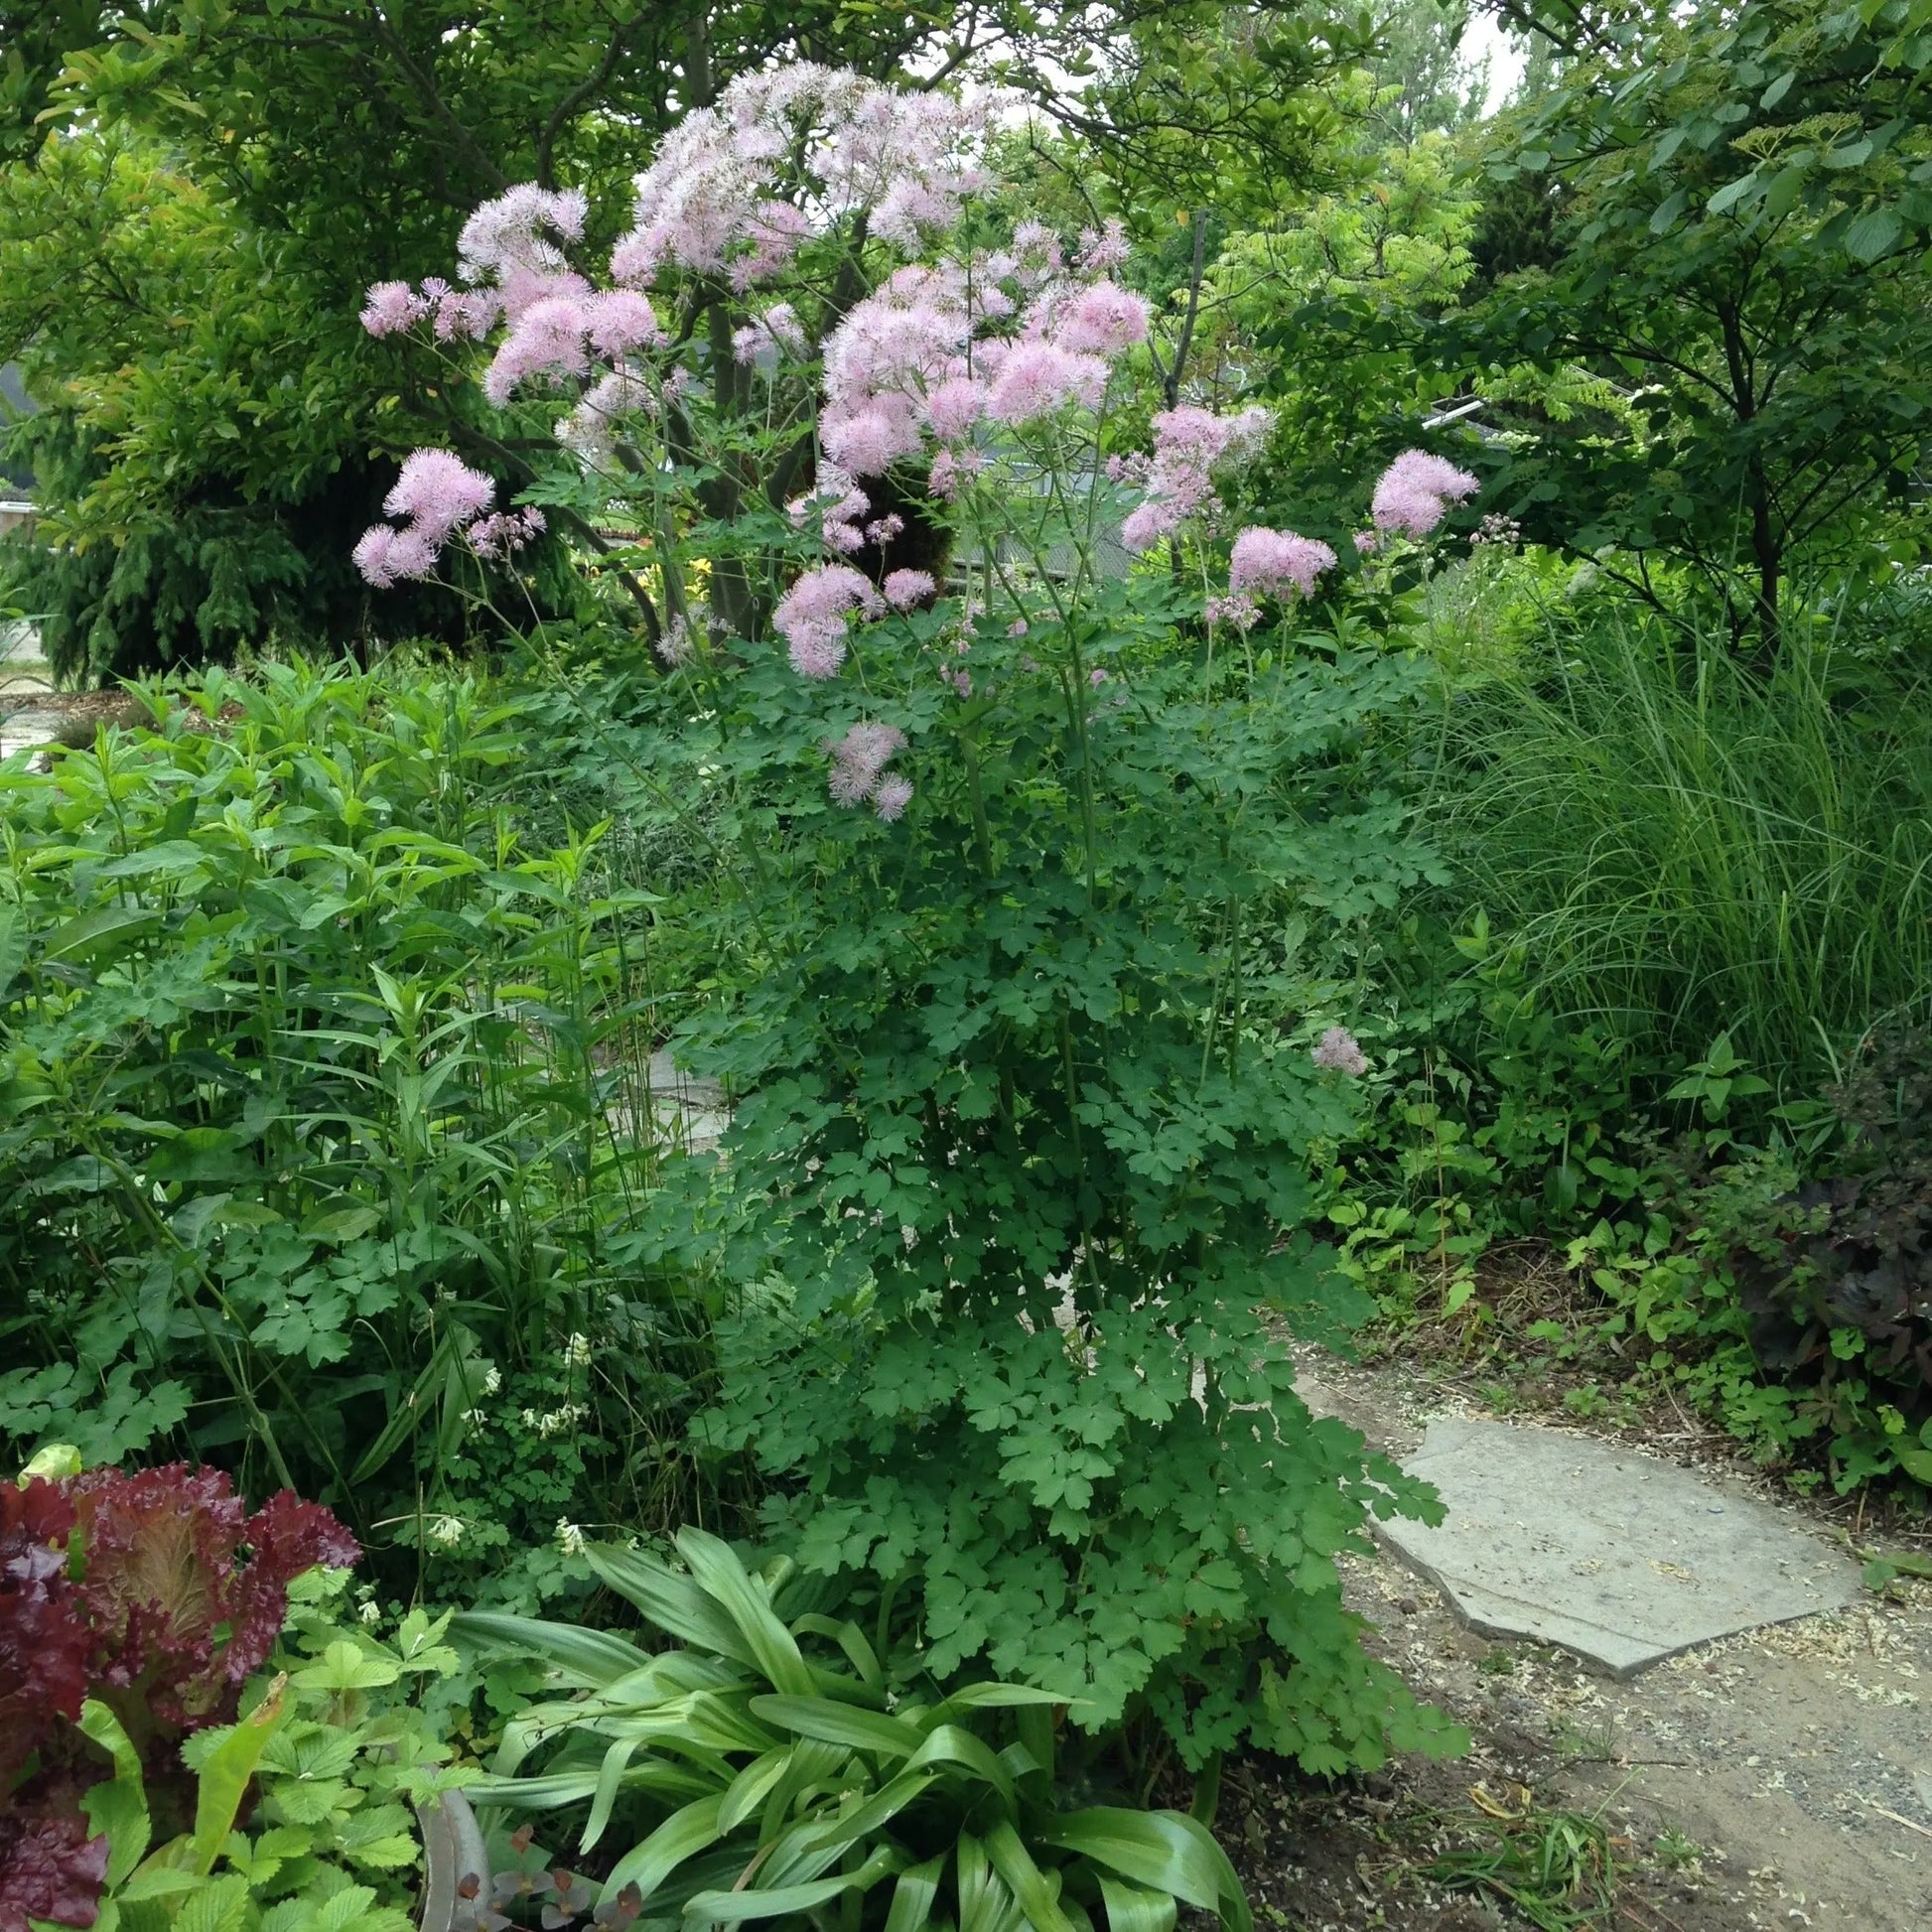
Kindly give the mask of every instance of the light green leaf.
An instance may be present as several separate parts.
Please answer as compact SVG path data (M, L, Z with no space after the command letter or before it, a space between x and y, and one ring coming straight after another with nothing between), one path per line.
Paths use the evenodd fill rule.
M278 1677L255 1710L235 1724L200 1768L192 1853L193 1868L205 1874L210 1872L236 1823L237 1815L265 1748L290 1715L284 1703L287 1677Z
M1678 188L1655 210L1649 222L1649 231L1655 235L1663 235L1674 225L1683 212L1688 201L1688 190Z
M955 1765L969 1770L996 1790L1003 1804L1011 1809L1017 1800L1011 1771L983 1740L958 1725L944 1725L930 1730L904 1766L908 1771L936 1765Z
M922 1932L929 1925L944 1869L945 1856L941 1855L904 1870L898 1876L884 1932Z
M678 1548L698 1585L724 1608L741 1632L756 1661L778 1692L797 1698L809 1698L814 1690L814 1678L789 1630L771 1608L767 1593L755 1584L730 1546L705 1531L687 1528L676 1539Z
M189 1897L175 1916L172 1932L243 1932L250 1912L251 1903L247 1879L235 1873L211 1881Z
M751 1699L748 1707L754 1716L797 1735L895 1757L908 1756L920 1745L920 1729L893 1717L819 1697L795 1696L759 1696Z
M862 1804L828 1819L800 1824L773 1846L768 1866L769 1875L776 1882L796 1882L816 1875L842 1851L872 1834L923 1794L936 1781L936 1772L901 1772Z
M587 1560L600 1581L634 1604L658 1627L691 1644L749 1666L759 1667L756 1654L732 1618L695 1584L656 1559L613 1545L593 1544L586 1551Z
M580 1841L580 1851L587 1856L601 1838L609 1822L621 1785L621 1777L638 1745L645 1740L634 1736L616 1739L608 1747L598 1775L591 1808Z
M652 1660L631 1642L613 1633L497 1612L459 1612L451 1620L451 1633L465 1640L530 1654L587 1688L603 1689L647 1666Z
M1079 1854L1146 1887L1165 1890L1201 1909L1216 1911L1231 1932L1251 1932L1251 1918L1240 1882L1220 1846L1196 1820L1171 1811L1137 1812L1098 1806L1063 1818L1037 1833L1042 1843Z
M1071 1710L1087 1708L1088 1701L1022 1685L989 1682L965 1686L950 1694L924 1720L927 1725L947 1722L960 1713L981 1709L1060 1706Z
M1707 205L1708 211L1713 214L1722 214L1735 206L1759 186L1761 177L1753 171L1723 186L1710 199Z
M1890 208L1872 208L1862 213L1848 224L1843 241L1848 252L1858 260L1870 262L1884 255L1896 242L1903 229L1903 224L1898 214Z
M897 1869L902 1855L891 1846L882 1846L854 1872L798 1884L767 1889L754 1885L741 1890L709 1890L693 1895L684 1908L689 1920L728 1923L806 1912L847 1892L861 1892Z
M722 1792L681 1808L615 1864L599 1897L599 1905L611 1904L627 1884L636 1884L646 1905L667 1876L680 1864L718 1840Z
M869 1686L879 1686L883 1681L883 1673L874 1648L856 1624L849 1619L837 1620L814 1612L795 1618L791 1626L794 1634L812 1634L827 1637L837 1642L863 1682Z
M104 1885L110 1893L137 1867L151 1843L152 1823L142 1787L117 1778L100 1782L86 1790L80 1801L92 1834L106 1836L110 1848Z
M91 959L125 948L160 928L164 915L155 909L115 904L82 914L59 926L48 942L47 959L77 961Z
M1007 1932L1008 1925L1019 1917L1014 1901L993 1870L982 1843L974 1834L962 1832L955 1849L957 1887L960 1909L959 1932Z
M401 1667L393 1658L372 1655L346 1639L329 1642L320 1660L295 1674L294 1681L301 1690L332 1695L383 1687L397 1682L401 1675Z
M1103 1870L1096 1873L1111 1932L1173 1932L1178 1913L1173 1893L1136 1886Z
M27 942L27 925L25 915L10 905L0 907L0 998L5 996L24 962Z
M728 1836L756 1811L791 1762L790 1749L765 1752L740 1771L724 1795L719 1821L721 1836Z
M1057 1884L1051 1884L1033 1859L1013 1824L1003 1818L992 1825L984 1834L986 1850L993 1866L1011 1890L1030 1923L1038 1932L1074 1932L1070 1921L1057 1902Z

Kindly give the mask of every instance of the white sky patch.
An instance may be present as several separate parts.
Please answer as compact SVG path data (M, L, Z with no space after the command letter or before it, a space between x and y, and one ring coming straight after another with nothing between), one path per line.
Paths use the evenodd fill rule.
M1494 15L1481 9L1473 12L1458 51L1464 61L1473 68L1488 60L1488 91L1484 110L1491 115L1499 110L1521 79L1525 65L1525 52L1520 42L1505 32Z

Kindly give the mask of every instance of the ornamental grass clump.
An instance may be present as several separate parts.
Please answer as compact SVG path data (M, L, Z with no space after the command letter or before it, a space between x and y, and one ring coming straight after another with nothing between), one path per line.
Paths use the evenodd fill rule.
M640 176L636 221L599 278L564 233L485 213L483 228L512 237L461 294L425 283L424 304L501 303L514 341L526 296L591 306L617 288L647 297L665 337L599 361L573 328L517 386L518 434L554 429L560 454L528 499L641 533L627 587L663 675L624 724L596 721L641 816L701 824L717 873L673 909L734 965L675 1050L741 1096L721 1157L671 1167L652 1200L657 1252L717 1269L736 1288L719 1325L723 1383L698 1437L762 1471L767 1529L808 1573L868 1572L915 1594L934 1678L1001 1676L1054 1693L1088 1728L1119 1726L1194 1766L1246 1738L1328 1772L1449 1736L1361 1646L1335 1572L1373 1514L1431 1510L1430 1494L1297 1396L1288 1336L1340 1337L1362 1307L1311 1233L1310 1149L1347 1136L1361 1054L1299 967L1292 930L1338 929L1392 903L1427 864L1400 806L1357 779L1352 748L1418 687L1402 653L1351 648L1325 615L1349 593L1332 552L1286 529L1237 534L1223 495L1269 436L1266 413L1190 399L1155 415L1152 452L1133 447L1158 383L1155 305L1134 291L1118 227L1068 240L1014 213L976 149L979 111L805 69L737 82Z

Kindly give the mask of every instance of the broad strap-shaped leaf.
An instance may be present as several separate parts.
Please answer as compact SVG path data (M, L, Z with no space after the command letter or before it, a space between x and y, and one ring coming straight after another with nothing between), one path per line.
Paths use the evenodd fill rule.
M926 1724L954 1722L962 1715L976 1710L1006 1708L1017 1709L1035 1706L1080 1709L1088 1702L1027 1686L994 1682L965 1686L950 1694L927 1714Z
M473 1805L540 1811L581 1803L594 1796L600 1775L596 1770L586 1769L519 1777L486 1776L465 1783L464 1794ZM667 1802L685 1804L716 1791L717 1780L659 1758L627 1767L621 1780L622 1788L643 1790Z
M740 1770L724 1795L719 1822L721 1835L729 1836L757 1810L789 1767L792 1753L789 1749L767 1751Z
M990 1826L983 1837L987 1854L996 1871L1012 1892L1029 1924L1038 1932L1074 1932L1071 1922L1058 1903L1059 1878L1056 1872L1049 1878L1035 1862L1013 1824L1003 1818Z
M1020 1746L1032 1761L1027 1770L1015 1767L1015 1777L1034 1776L1038 1784L1037 1795L1044 1801L1049 1795L1056 1757L1052 1711L1034 1704L1019 1708L1016 1721Z
M424 1426L435 1410L430 1391L445 1372L469 1331L460 1323L449 1324L404 1401L393 1403L388 1421L355 1463L348 1477L350 1487L357 1490L385 1467L405 1442Z
M605 1689L653 1662L632 1643L614 1633L497 1612L464 1611L451 1618L450 1633L474 1643L493 1645L534 1656L585 1688Z
M1039 1842L1078 1854L1146 1887L1165 1890L1202 1910L1216 1911L1230 1932L1252 1932L1252 1919L1237 1875L1221 1847L1198 1821L1172 1811L1137 1812L1098 1806L1060 1819L1036 1832Z
M685 1906L686 1921L728 1923L806 1912L848 1892L862 1892L898 1869L904 1857L893 1846L882 1846L854 1872L797 1884L767 1888L752 1885L740 1890L711 1890L694 1895Z
M81 1732L108 1752L115 1766L114 1778L96 1783L79 1800L93 1833L108 1837L109 1852L104 1883L109 1895L126 1879L146 1855L152 1836L152 1822L147 1803L140 1757L110 1707L91 1697L81 1705Z
M960 1726L947 1725L930 1731L904 1766L907 1771L933 1766L952 1766L968 1770L997 1792L1004 1807L1011 1813L1016 1803L1015 1782L1006 1763L981 1739Z
M955 1849L957 1887L960 1909L959 1932L1013 1932L1023 1918L1019 1906L993 1869L984 1845L972 1833L961 1833Z
M800 1822L775 1842L766 1869L773 1882L801 1882L820 1874L839 1855L889 1822L925 1792L936 1779L936 1772L926 1771L901 1773L854 1809L833 1816Z
M856 1623L849 1619L835 1619L813 1611L795 1618L789 1626L795 1635L811 1634L828 1638L837 1643L864 1683L873 1689L883 1685L883 1671L873 1646Z
M836 1792L850 1755L841 1748L813 1740L801 1740L793 1745L783 1772L766 1797L759 1833L761 1843L773 1841L784 1833L795 1807L817 1787Z
M607 1878L598 1901L600 1906L612 1904L628 1884L636 1884L644 1904L680 1863L711 1846L720 1836L718 1820L724 1794L716 1792L679 1810L619 1861Z
M733 1618L696 1584L653 1557L616 1545L592 1544L586 1548L586 1558L599 1580L641 1610L653 1624L688 1643L752 1668L761 1668L759 1659Z
M588 1855L599 1841L608 1825L625 1771L633 1754L643 1740L636 1737L615 1739L609 1746L598 1774L591 1807L580 1841L580 1853Z
M210 1874L235 1825L238 1812L267 1745L290 1715L284 1701L288 1678L278 1675L260 1704L231 1727L228 1733L200 1765L192 1849L193 1869L202 1874Z
M1175 1897L1170 1892L1145 1888L1118 1877L1101 1867L1096 1872L1110 1932L1173 1932L1177 1916Z
M695 1581L732 1618L760 1668L778 1693L806 1699L815 1693L814 1677L794 1638L772 1608L766 1590L750 1577L736 1553L720 1539L700 1530L688 1528L678 1533L677 1546Z
M919 1729L891 1716L820 1697L796 1696L759 1696L749 1700L751 1715L795 1734L895 1758L909 1756L921 1743Z
M944 1874L945 1854L906 1868L898 1876L884 1932L924 1932L933 1919L932 1909Z

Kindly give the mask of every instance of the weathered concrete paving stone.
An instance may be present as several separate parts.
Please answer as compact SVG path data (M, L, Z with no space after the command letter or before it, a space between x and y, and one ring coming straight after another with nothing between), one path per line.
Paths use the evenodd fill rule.
M660 1130L694 1153L715 1148L730 1125L731 1115L721 1084L715 1080L690 1074L675 1064L669 1052L660 1048L648 1057L648 1079Z
M1405 1469L1437 1486L1449 1515L1439 1529L1401 1519L1377 1527L1398 1552L1442 1587L1472 1628L1489 1635L1533 1638L1565 1648L1622 1678L1683 1649L1735 1632L1844 1606L1860 1594L1856 1569L1827 1544L1790 1524L1774 1507L1710 1484L1680 1467L1578 1436L1532 1427L1451 1418L1431 1423Z
M53 741L67 720L66 714L41 710L21 709L0 718L0 759L10 756L17 750L47 745Z

